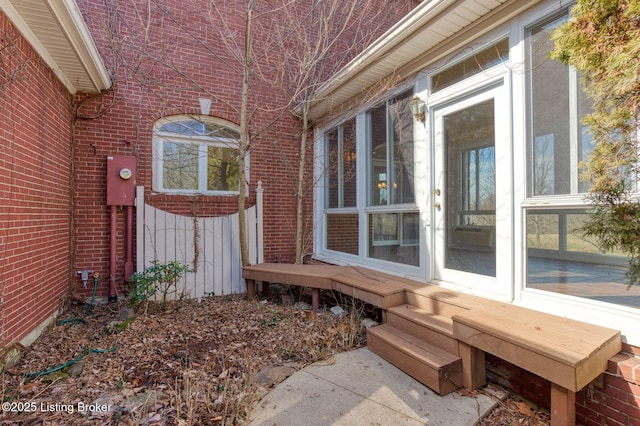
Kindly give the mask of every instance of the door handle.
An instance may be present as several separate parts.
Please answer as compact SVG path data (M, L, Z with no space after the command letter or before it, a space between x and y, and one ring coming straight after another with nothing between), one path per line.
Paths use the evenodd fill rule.
M435 202L434 205L434 206L439 212L441 209L441 204L439 202Z
M440 196L441 194L441 192L439 188L436 188L434 192L436 196Z

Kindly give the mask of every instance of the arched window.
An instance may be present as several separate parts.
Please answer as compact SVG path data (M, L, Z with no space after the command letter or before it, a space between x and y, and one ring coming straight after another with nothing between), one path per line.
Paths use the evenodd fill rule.
M153 146L153 189L158 192L173 193L201 193L213 195L231 195L239 193L238 147L240 136L236 126L223 120L209 117L175 116L159 120L154 127Z

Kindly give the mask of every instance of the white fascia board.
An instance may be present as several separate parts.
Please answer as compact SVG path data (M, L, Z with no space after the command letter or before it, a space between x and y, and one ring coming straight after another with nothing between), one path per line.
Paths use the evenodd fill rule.
M54 17L63 29L63 35L70 43L94 85L96 93L110 88L112 83L83 18L80 14L74 0L48 0L47 2ZM64 72L21 15L15 8L10 0L0 0L0 9L11 21L18 30L50 68L71 94L75 94L79 91L76 86Z
M47 4L68 37L68 39L92 82L98 91L106 90L111 87L111 80L96 47L93 39L79 10L75 0L47 0Z
M9 1L10 0L0 0L0 8L22 35L62 82L69 92L73 94L77 93L77 89L65 75L51 56L46 48L45 48L26 22Z
M312 103L316 100L326 98L345 84L350 83L357 74L362 72L362 70L384 56L396 47L410 38L418 31L430 20L439 13L457 1L455 0L434 0L430 1L424 1L353 59L343 68L334 75L329 82L319 88L313 96Z

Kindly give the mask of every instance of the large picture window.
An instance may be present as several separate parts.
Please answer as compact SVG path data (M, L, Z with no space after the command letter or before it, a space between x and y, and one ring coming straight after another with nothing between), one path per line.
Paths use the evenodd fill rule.
M548 57L551 47L550 33L567 19L567 15L562 13L531 27L527 31L528 83L529 131L527 158L527 190L528 200L525 204L527 260L527 288L552 292L635 307L640 307L640 289L627 290L625 272L628 259L618 252L603 252L593 239L584 236L581 227L589 213L588 205L583 194L589 190L590 184L580 172L580 163L588 158L593 148L589 131L581 122L584 115L591 112L591 101L583 92L579 76L574 69Z
M202 193L216 195L237 194L239 189L238 146L239 132L229 123L207 117L200 118L176 117L159 121L155 126L153 150L154 159L153 178L153 189L158 192L179 193Z

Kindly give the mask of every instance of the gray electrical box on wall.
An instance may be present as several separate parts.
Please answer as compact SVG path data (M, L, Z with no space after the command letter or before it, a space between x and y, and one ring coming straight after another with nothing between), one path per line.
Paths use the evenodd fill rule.
M136 182L136 157L126 156L107 156L107 205L124 206L135 206Z

